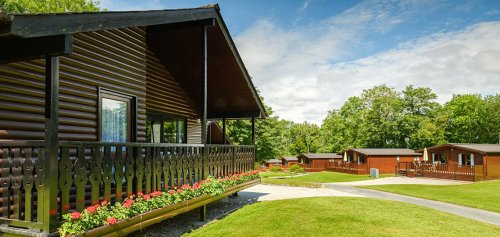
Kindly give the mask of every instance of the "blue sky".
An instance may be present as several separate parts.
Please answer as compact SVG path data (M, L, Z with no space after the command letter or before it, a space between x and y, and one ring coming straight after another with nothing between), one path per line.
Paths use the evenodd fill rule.
M484 95L500 93L500 1L431 0L371 1L283 0L266 1L250 0L220 0L219 4L226 23L257 88L261 91L266 103L272 107L278 116L298 122L307 121L319 124L329 110L339 108L348 97L358 95L365 89L381 84L386 84L400 90L410 84L432 88L439 96L438 102L449 100L455 93L479 93ZM200 0L193 1L179 0L101 0L101 5L109 10L133 10L187 8L207 5L215 2Z

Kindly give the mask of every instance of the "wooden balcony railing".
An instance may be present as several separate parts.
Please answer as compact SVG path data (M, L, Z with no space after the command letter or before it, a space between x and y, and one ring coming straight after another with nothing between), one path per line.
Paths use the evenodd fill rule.
M149 193L156 190L164 191L178 188L185 184L192 184L208 176L220 177L253 169L255 154L255 146L170 144L130 143L78 142L59 142L57 167L47 167L49 155L44 142L6 142L0 141L0 223L4 224L0 228L19 227L25 230L36 230L48 232L47 226L57 226L63 214L73 211L82 211L85 207L105 200L112 203L121 201L129 195L139 192ZM57 210L48 210L50 200L46 200L44 194L50 189L57 189ZM57 175L57 182L50 184L49 176ZM49 212L57 218L45 219L43 214Z
M325 163L325 169L327 170L345 173L354 174L367 174L369 173L367 164L363 163L340 162L337 161L329 161Z
M412 162L401 162L396 165L396 174L403 174L412 177L418 176L423 177L450 179L469 181L474 181L477 179L476 175L483 173L475 171L479 169L482 170L482 166L461 165L441 164L424 163Z

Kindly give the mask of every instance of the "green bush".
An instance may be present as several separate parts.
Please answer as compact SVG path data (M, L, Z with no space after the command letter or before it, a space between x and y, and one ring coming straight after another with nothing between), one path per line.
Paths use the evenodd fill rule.
M272 166L270 169L269 167L269 171L272 172L280 172L281 170L282 169L278 166Z
M301 167L297 164L295 164L291 166L288 169L288 171L295 173L302 173L306 172L303 170L305 169Z

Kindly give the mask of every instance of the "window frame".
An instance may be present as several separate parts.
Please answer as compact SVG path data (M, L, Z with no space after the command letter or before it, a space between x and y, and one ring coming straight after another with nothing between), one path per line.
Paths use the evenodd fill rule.
M164 125L165 121L170 120L175 120L179 121L182 120L183 122L183 138L181 143L173 143L176 144L187 144L187 139L188 141L187 134L188 136L187 129L187 118L182 116L163 112L153 111L147 111L146 116L146 123L147 125L147 121L160 121L161 127L160 140L162 141L159 143L167 143L165 142Z
M98 87L98 116L97 123L98 131L97 138L99 142L104 142L102 139L103 126L103 122L102 111L103 107L102 103L103 99L107 99L119 101L127 103L128 108L127 113L127 142L137 142L137 97L132 95Z

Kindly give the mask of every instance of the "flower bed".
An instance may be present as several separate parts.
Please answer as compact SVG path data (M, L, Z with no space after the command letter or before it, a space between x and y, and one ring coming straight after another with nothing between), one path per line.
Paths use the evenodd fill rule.
M112 205L105 201L100 204L88 207L84 211L65 214L63 218L65 222L60 227L59 232L61 236L79 235L83 234L87 231L103 226L112 226L116 225L131 226L135 224L134 217L140 217L139 223L144 219L160 215L168 216L168 210L174 210L185 207L186 211L204 205L215 200L210 200L210 197L224 196L222 194L232 191L234 192L238 191L237 187L243 188L245 183L254 179L259 178L258 171L250 171L228 177L215 179L210 177L192 185L184 185L179 189L166 192L155 191L149 194L138 193L128 198L122 203L116 203ZM146 216L148 213L153 215Z

